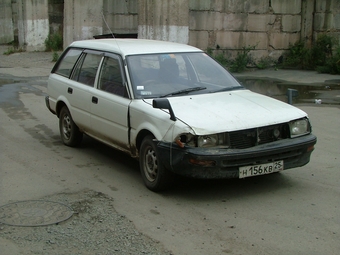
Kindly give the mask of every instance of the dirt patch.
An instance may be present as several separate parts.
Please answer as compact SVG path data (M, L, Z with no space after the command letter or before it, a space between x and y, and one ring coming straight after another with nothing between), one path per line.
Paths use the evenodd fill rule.
M0 239L4 242L18 247L19 253L30 254L135 254L171 254L170 251L165 250L163 246L147 236L139 232L132 223L125 216L118 214L114 208L114 200L102 193L90 190L86 190L81 192L59 194L43 198L43 200L54 201L68 205L74 212L73 216L69 219L60 223L46 226L34 227L25 227L11 226L4 224L0 224Z

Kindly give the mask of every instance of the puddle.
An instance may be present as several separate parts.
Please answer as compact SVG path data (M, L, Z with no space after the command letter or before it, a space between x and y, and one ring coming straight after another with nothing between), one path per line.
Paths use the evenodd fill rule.
M14 79L8 78L4 78L0 77L0 107L1 105L10 106L15 106L13 107L23 106L22 102L19 99L19 94L22 93L33 93L37 95L42 95L42 92L38 89L33 86L34 85L42 85L46 84L46 82L34 79L28 79L12 78Z
M313 104L318 103L332 105L340 105L340 80L325 81L325 83L319 84L313 84L289 83L278 80L269 79L263 78L255 78L239 77L237 78L243 86L252 91L275 98L279 100L284 102L288 102L287 91L289 89L295 89L298 93L297 97L294 97L292 101L293 104Z

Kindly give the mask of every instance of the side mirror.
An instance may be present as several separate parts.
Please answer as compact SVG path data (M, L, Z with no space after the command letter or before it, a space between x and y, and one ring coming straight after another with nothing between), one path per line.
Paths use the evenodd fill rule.
M171 105L168 99L164 98L158 98L153 100L153 108L162 109L168 109L170 114L170 119L174 121L176 121L176 118L171 106Z

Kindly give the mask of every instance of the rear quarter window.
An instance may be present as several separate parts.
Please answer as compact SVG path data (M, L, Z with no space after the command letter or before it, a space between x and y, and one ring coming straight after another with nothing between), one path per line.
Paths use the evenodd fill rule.
M71 73L74 66L82 52L82 50L80 49L72 49L71 47L63 57L59 63L58 67L56 68L55 73L67 77L69 77Z

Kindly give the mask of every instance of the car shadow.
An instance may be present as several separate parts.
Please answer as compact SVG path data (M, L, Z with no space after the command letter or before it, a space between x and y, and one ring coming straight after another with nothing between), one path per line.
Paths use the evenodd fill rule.
M194 179L182 177L178 177L172 189L161 193L166 196L183 196L190 200L209 201L219 199L222 201L231 198L237 199L238 198L253 197L258 195L278 192L280 190L286 190L299 184L285 173L281 172L272 174L242 179L226 179L212 180Z
M216 180L198 179L189 178L181 176L176 176L176 180L171 188L165 191L159 192L158 195L166 197L179 197L194 201L197 200L201 201L226 200L232 197L233 199L257 196L263 194L278 192L279 190L288 189L298 185L298 181L289 176L288 171L299 171L294 169L278 173L241 179L220 179ZM83 142L78 149L82 150L86 154L99 160L105 164L115 166L115 170L133 179L132 182L137 183L144 186L139 170L139 164L137 160L133 159L125 153L110 147L88 136L84 136Z

